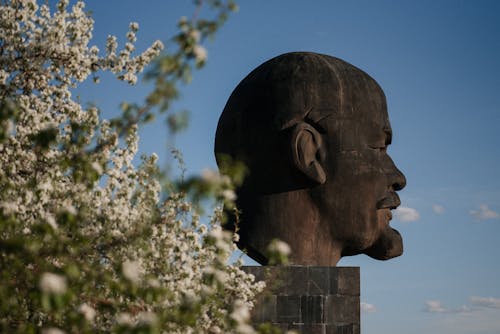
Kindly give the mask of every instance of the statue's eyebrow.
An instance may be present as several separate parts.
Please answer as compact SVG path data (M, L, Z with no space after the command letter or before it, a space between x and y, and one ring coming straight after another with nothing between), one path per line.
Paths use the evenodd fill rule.
M310 109L306 114L304 118L305 119L316 124L324 119L334 115L335 112L334 109Z
M314 109L312 108L306 112L304 116L300 117L301 116L296 116L295 118L290 120L281 126L280 130L284 130L290 128L299 123L303 121L315 127L320 129L321 131L325 131L325 127L321 126L319 122L335 114L335 109Z
M323 125L320 124L321 121L325 119L334 115L336 110L332 109L310 109L306 114L304 118L305 121L313 126L319 130L320 130L323 134L326 130Z

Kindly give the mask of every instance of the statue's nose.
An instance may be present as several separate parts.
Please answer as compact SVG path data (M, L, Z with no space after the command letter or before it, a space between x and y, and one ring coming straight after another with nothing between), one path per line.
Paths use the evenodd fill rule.
M395 166L394 166L391 177L391 185L395 191L398 191L402 189L406 186L406 178L402 172Z
M406 186L406 178L402 172L398 169L392 160L391 158L390 160L390 167L386 170L388 171L387 176L388 176L389 184L395 191L398 191L402 189Z

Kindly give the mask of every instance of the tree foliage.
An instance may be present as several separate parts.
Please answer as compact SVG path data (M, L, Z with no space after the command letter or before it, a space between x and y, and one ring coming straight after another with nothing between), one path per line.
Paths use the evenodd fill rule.
M247 324L254 297L264 286L241 270L238 264L228 266L228 258L234 249L233 236L221 230L222 208L215 207L208 225L200 223L200 216L183 194L172 192L162 201L155 155L142 157L142 163L137 167L132 163L138 149L137 127L156 113L168 109L170 102L178 96L178 83L189 78L191 70L204 64L207 53L200 43L215 32L235 6L232 2L209 1L216 18L204 19L195 15L191 21L181 17L178 34L173 38L178 44L178 50L160 55L163 45L158 41L142 53L137 53L134 44L140 25L131 22L124 49L118 49L116 37L109 37L104 50L90 44L94 23L81 0L70 7L67 0L61 0L54 10L33 0L9 0L0 3L0 207L0 332L17 333L84 333L105 332L128 333L251 333L255 331ZM147 78L156 84L143 105L123 104L123 114L110 121L102 119L97 108L83 106L72 97L72 90L89 77L98 82L98 74L107 71L114 73L118 79L136 85L138 75L152 62ZM222 176L204 180L229 202L233 197L231 182Z

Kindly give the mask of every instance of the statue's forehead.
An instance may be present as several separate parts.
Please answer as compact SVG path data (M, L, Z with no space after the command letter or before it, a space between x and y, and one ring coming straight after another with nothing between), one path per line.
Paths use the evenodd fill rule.
M372 125L378 128L390 128L387 112L386 99L382 90L375 81L370 79L361 84L351 85L345 83L342 87L336 83L332 84L326 83L305 91L299 87L294 91L289 93L295 98L291 99L287 99L287 103L281 103L278 100L279 111L276 115L276 119L281 129L287 128L303 120L313 123L318 123L328 119L343 120L355 122L365 122L367 126Z

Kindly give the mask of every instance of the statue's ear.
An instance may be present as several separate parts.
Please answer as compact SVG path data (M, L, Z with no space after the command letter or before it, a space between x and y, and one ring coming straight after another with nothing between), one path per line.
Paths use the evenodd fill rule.
M294 127L292 135L292 157L294 165L307 177L311 180L319 184L324 184L326 181L326 175L323 167L321 163L324 149L321 134L312 126L306 123L299 123Z

